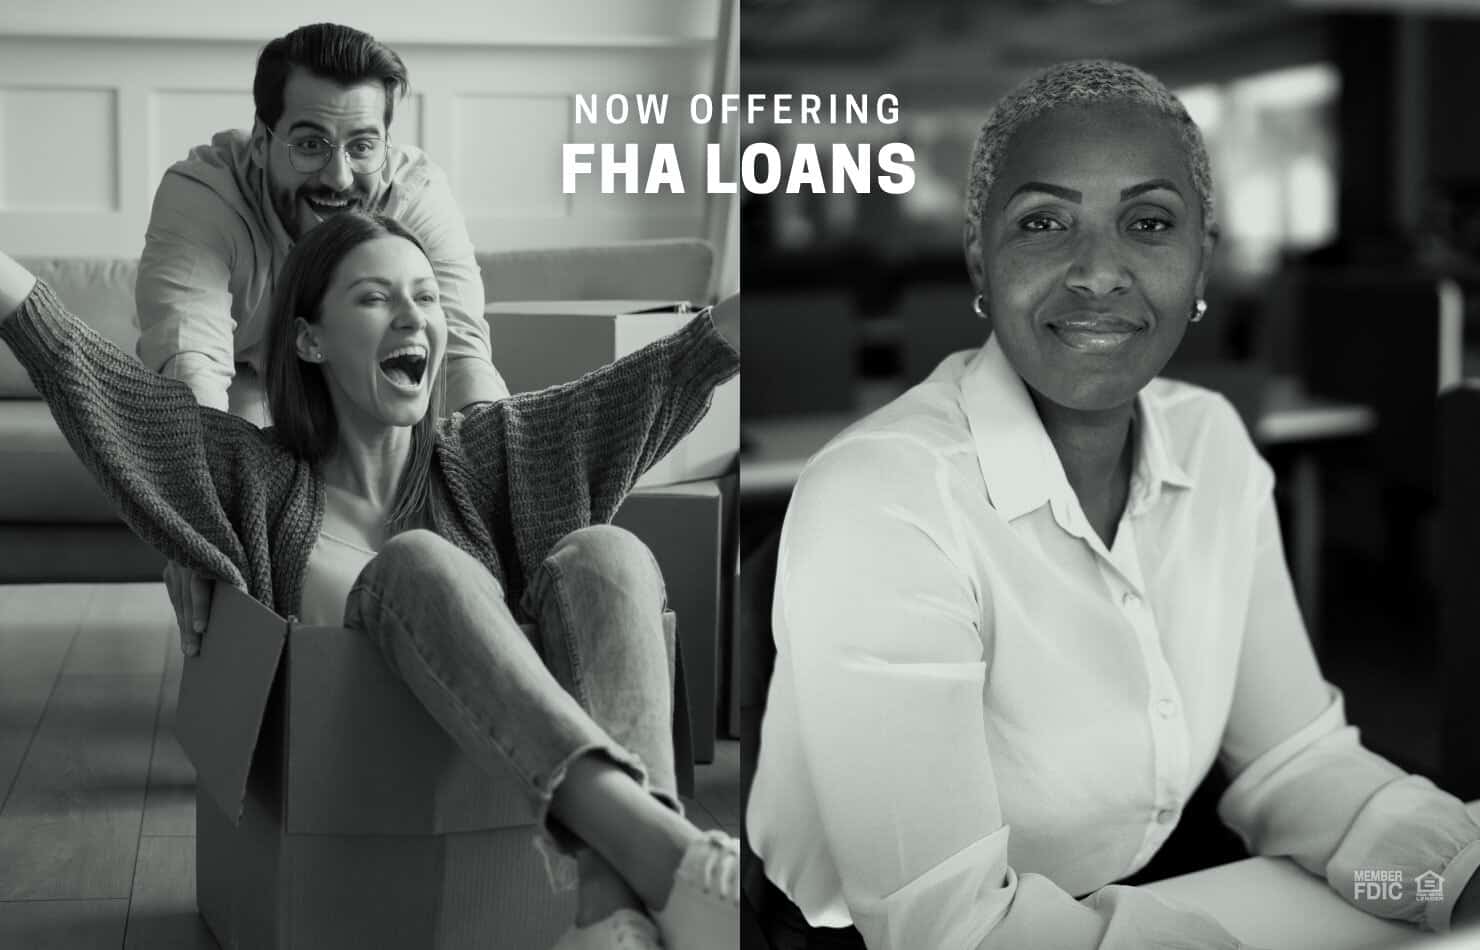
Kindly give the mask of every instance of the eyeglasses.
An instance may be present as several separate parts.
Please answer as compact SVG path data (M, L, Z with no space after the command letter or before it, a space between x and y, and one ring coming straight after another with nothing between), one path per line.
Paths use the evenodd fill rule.
M290 164L299 173L309 174L319 172L328 165L336 152L342 150L353 173L359 175L369 175L379 172L385 165L388 155L388 142L378 137L366 137L356 138L343 145L336 144L320 136L308 137L289 142L275 135L271 130L267 128L268 136L283 143L288 152Z

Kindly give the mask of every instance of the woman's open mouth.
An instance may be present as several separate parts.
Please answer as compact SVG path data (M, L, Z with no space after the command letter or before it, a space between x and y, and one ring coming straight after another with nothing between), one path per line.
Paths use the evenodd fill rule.
M1118 349L1139 334L1145 326L1115 317L1106 316L1086 318L1077 317L1051 321L1046 327L1068 348L1087 353L1107 353Z
M381 360L378 365L381 373L399 390L412 392L418 391L426 372L427 364L427 349L418 345L399 347Z

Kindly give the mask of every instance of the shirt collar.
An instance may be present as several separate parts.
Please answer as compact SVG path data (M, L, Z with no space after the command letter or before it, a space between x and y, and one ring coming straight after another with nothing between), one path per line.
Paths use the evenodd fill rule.
M983 477L994 508L1011 521L1069 493L1066 475L1020 377L1010 365L994 334L969 362L962 383L963 402Z
M1071 522L1070 512L1079 508L1060 461L1032 403L1026 386L1009 363L994 334L968 363L962 383L963 407L971 430L982 475L994 507L1009 521L1049 504L1061 525ZM1137 396L1135 433L1137 442L1128 509L1132 517L1150 508L1159 498L1163 484L1189 489L1194 482L1171 453L1160 403L1149 386Z
M1137 434L1136 462L1133 472L1129 508L1133 516L1151 508L1159 499L1162 488L1168 486L1185 489L1193 488L1193 480L1173 454L1166 428L1166 421L1161 402L1156 390L1158 384L1154 382L1141 390L1137 398L1136 428Z

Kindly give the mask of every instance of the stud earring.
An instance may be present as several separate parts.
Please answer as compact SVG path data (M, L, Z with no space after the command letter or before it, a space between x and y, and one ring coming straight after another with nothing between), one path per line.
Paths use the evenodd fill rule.
M1194 308L1191 318L1191 322L1196 323L1201 321L1207 313L1208 305L1204 299L1199 298L1196 302Z
M979 294L974 297L972 304L973 311L977 317L984 320L990 319L984 308L982 295Z

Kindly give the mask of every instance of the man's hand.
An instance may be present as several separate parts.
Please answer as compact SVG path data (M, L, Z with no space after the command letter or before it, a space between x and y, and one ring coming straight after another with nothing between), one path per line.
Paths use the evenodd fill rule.
M740 352L740 328L741 318L740 295L736 294L721 301L712 308L711 318L716 328L731 346Z
M208 624L214 583L213 578L191 570L171 560L167 565L163 577L171 603L175 611L180 631L182 653L191 657L198 655L203 632Z

